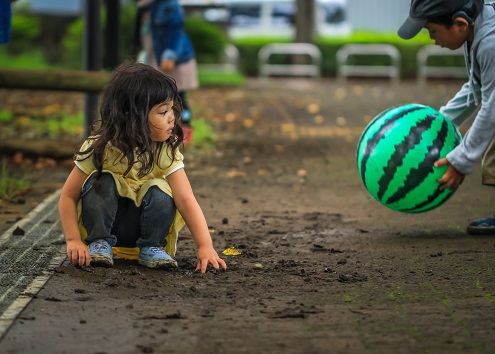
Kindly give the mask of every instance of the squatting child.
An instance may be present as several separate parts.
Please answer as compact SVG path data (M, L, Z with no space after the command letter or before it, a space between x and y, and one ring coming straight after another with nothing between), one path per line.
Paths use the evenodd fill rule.
M495 4L484 4L484 0L411 0L410 15L397 32L402 39L410 39L417 35L422 28L426 28L435 44L453 50L464 47L464 54L469 74L469 79L455 96L444 106L440 108L440 112L450 119L458 127L477 111L474 121L464 137L462 143L444 158L436 162L436 167L445 165L449 168L439 181L442 189L448 188L455 189L462 183L466 175L472 172L475 163L482 158L482 184L495 186L495 41ZM466 229L469 234L495 234L495 217L489 217L471 222Z
M139 263L151 268L162 268L177 267L177 262L171 257L175 256L178 231L187 224L197 246L197 271L205 272L210 263L215 269L227 269L226 264L218 255L214 248L204 215L194 195L184 169L183 157L178 148L184 137L180 120L181 107L176 84L172 78L149 65L138 63L124 63L115 70L102 96L99 121L94 125L92 133L75 154L75 164L62 189L59 204L59 212L67 246L68 259L76 266L113 266L113 253L124 258L137 259Z

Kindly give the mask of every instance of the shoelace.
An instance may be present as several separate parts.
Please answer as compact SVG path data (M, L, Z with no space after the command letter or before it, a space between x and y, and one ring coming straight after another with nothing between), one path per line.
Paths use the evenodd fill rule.
M98 251L101 250L107 250L108 248L107 244L102 242L101 242L94 244L94 249Z
M149 251L154 254L160 253L164 252L162 251L164 250L158 247L151 247L150 246Z

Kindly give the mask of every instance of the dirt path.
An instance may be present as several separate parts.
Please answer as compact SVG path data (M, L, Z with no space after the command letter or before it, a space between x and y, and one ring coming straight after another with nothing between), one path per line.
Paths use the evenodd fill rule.
M493 190L480 186L479 170L475 171L446 205L429 213L417 215L398 214L379 205L366 193L356 172L355 149L359 133L372 116L393 105L411 102L419 102L437 107L456 90L455 85L420 87L409 84L391 87L386 83L337 85L333 82L286 81L251 82L247 89L197 91L192 97L202 115L217 124L220 140L218 149L214 152L186 155L187 172L208 221L218 252L232 246L243 252L238 256L225 256L230 270L220 273L194 274L195 248L186 229L181 235L177 257L180 267L175 271L151 271L132 262L117 261L114 268L83 271L64 263L19 317L0 343L1 353L383 353L495 353L495 237L469 237L464 232L466 224L475 218L492 213Z

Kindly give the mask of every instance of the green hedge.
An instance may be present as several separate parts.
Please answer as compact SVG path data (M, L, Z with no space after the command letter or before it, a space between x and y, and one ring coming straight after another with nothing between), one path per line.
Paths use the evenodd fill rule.
M31 14L28 6L24 6L13 12L12 27L12 41L7 45L0 47L0 62L5 62L32 55L32 53L42 53L43 63L33 63L33 67L58 67L68 69L83 69L84 18L72 18L45 17ZM199 63L218 63L222 57L227 40L225 33L218 27L196 18L192 17L187 19L185 28L191 38L196 54ZM119 45L120 61L124 60L137 55L133 46L133 40L136 17L136 8L134 2L127 2L121 7L120 18L120 30ZM60 26L60 41L53 40L46 41L43 34L44 28L43 23L51 22L52 18L62 22L63 26ZM105 29L106 9L103 5L100 13L102 34ZM103 42L100 55L104 56ZM32 58L38 60L39 56Z
M339 48L347 44L390 44L395 46L399 51L401 55L401 76L404 78L412 78L416 76L417 68L417 52L425 45L433 44L432 40L425 34L420 34L412 40L405 41L401 39L394 33L363 33L357 32L349 36L329 38L320 38L315 41L315 45L319 48L322 54L322 75L325 77L335 77L337 72L336 54ZM239 66L241 71L248 76L257 76L259 71L258 68L258 52L263 46L273 43L289 43L291 39L285 38L247 38L233 41L240 53L240 61ZM370 55L352 58L354 64L366 63L374 65L386 64L390 63L390 59L385 56ZM464 60L460 57L433 57L429 63L437 65L460 66L464 66ZM272 58L270 62L277 63L286 63L291 59L287 56L277 55Z

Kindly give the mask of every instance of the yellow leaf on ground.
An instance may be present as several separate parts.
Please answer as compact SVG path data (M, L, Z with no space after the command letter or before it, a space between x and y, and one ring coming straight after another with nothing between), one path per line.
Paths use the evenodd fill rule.
M314 120L316 124L322 124L324 121L324 119L322 115L318 115L314 117Z
M307 109L308 112L312 114L318 113L320 110L320 106L318 104L312 103L313 104L309 104L306 109Z
M255 125L254 124L253 120L249 119L245 119L244 121L243 119L243 126L246 128L251 128Z
M283 133L289 133L294 131L295 129L295 125L292 123L285 123L281 125L281 129Z
M238 250L234 247L233 246L224 250L222 253L223 254L227 256L236 256L242 254L242 252Z
M240 171L236 169L232 169L232 170L228 172L228 177L233 178L239 177L243 177L246 176L246 173L242 171Z

